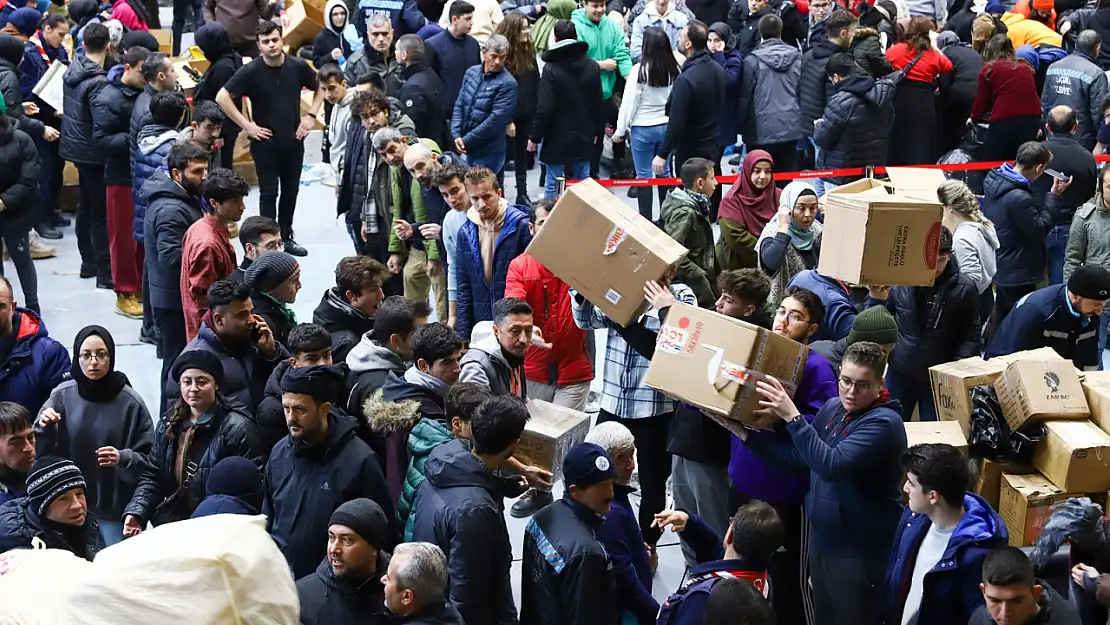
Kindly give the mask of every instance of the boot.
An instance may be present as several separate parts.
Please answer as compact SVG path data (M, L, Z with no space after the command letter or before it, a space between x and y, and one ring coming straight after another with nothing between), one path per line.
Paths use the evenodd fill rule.
M510 512L514 518L526 518L553 502L553 497L550 491L541 491L534 489L528 489L512 506Z
M43 239L58 240L64 237L60 230L49 223L45 221L34 226L34 229Z
M36 231L32 230L29 234L30 252L32 259L36 260L54 257L57 253L56 248L43 243Z
M118 293L117 296L115 311L119 314L134 319L142 319L142 305L138 300L134 294L126 293Z

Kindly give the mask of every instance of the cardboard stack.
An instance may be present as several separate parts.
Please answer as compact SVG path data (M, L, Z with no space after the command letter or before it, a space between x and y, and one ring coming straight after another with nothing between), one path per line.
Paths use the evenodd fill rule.
M954 447L966 456L968 452L968 442L958 423L947 421L935 421L933 422L908 422L904 424L907 438L907 447L925 443L946 444Z
M1019 360L1008 365L1005 370L993 383L1006 421L1011 430L1015 431L1031 420L1067 419L1076 420L1086 420L1090 413L1078 374L1071 362L1056 357L1055 359L1033 360Z
M151 35L153 35L158 42L159 48L157 51L172 55L172 30L168 29L153 29L149 31Z
M590 426L589 416L585 413L533 398L527 404L530 417L514 453L514 457L525 465L538 466L551 471L556 479L561 478L562 463L564 456L574 445L583 442Z
M288 20L288 27L283 30L283 41L293 53L302 46L312 42L316 35L323 29L325 24L324 9L324 2L315 0L288 0L286 4L285 16Z
M655 350L644 383L648 386L719 415L716 420L731 431L743 427L736 421L747 421L758 408L761 397L754 387L757 381L775 378L792 394L801 380L809 347L753 325L704 309L680 303L672 306L660 331Z
M662 281L686 254L687 250L656 226L591 178L571 186L559 200L544 227L532 240L527 252L618 324L627 325L637 319L648 308L642 292L648 280Z
M1024 475L1014 475L1003 473L998 511L1006 524L1009 535L1009 544L1015 546L1030 546L1040 534L1041 529L1051 513L1051 507L1055 504L1076 495L1059 489L1050 481L1040 474Z
M1105 432L1110 433L1110 371L1097 371L1095 372L1086 372L1082 381L1082 385L1091 413L1091 421Z
M1031 466L1009 463L998 462L980 457L976 462L976 480L973 491L987 501L994 509L998 510L1000 506L1000 494L1003 474L1022 475L1037 474L1036 469Z

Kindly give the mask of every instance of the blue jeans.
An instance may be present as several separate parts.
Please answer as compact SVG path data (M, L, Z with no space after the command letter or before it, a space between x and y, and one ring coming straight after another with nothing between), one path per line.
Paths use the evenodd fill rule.
M563 177L569 180L583 180L589 177L590 169L590 161L588 158L582 160L574 161L564 164L543 163L546 167L545 188L544 195L545 199L554 199L558 198L558 178ZM569 164L569 172L566 171Z
M815 169L822 169L824 166L823 160L824 150L815 143L815 139L811 136L807 137L806 138L813 147L814 153ZM815 178L810 180L814 185L816 192L819 196L824 194L825 190L825 185L822 178Z
M97 521L99 525L101 536L106 547L117 544L123 540L123 525L122 521L111 521L98 518Z
M1048 233L1045 245L1047 260L1049 281L1050 285L1059 285L1063 283L1063 270L1070 229L1070 225L1056 225Z
M501 173L506 161L506 153L503 149L502 152L480 156L474 156L466 155L466 161L470 167L485 167L491 170L495 174Z
M903 416L903 421L908 422L912 419L913 412L915 407L919 409L919 415L922 422L937 420L936 407L929 382L919 382L888 368L885 380L885 385L892 399L899 400L902 406Z
M660 146L663 142L667 127L666 123L654 126L638 126L630 128L631 134L630 146L637 178L644 179L659 177L670 177L669 159L664 176L655 176L652 172L652 162Z
M1103 361L1103 353L1106 348L1107 338L1107 331L1110 330L1110 309L1100 314L1099 319L1099 360L1100 370L1105 370L1105 364Z

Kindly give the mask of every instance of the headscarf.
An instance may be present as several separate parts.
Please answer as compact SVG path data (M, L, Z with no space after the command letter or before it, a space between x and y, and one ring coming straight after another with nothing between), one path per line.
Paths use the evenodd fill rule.
M13 12L10 17L9 22L20 34L26 37L32 36L37 31L42 20L42 15L38 10L28 7L23 7Z
M542 53L548 49L548 43L555 24L560 20L569 20L573 12L577 7L575 0L551 0L547 5L546 13L536 21L532 28L533 45L537 53Z
M780 192L773 180L763 190L757 190L750 180L756 164L761 161L769 162L773 166L773 159L769 153L763 150L754 150L749 152L743 161L739 183L733 185L720 203L719 216L736 222L754 236L758 236L766 225L775 215L779 206Z
M792 246L798 250L807 251L813 248L815 229L812 224L809 228L805 229L800 228L793 218L792 211L798 199L804 195L810 195L817 196L815 189L810 183L802 180L791 181L781 192L781 207L791 216L789 230L789 234Z
M936 47L941 50L950 45L959 44L960 42L959 37L955 32L946 30L939 33L936 39Z
M79 28L85 26L92 19L98 15L100 9L97 0L71 0L68 10L70 18L76 22Z
M115 371L116 361L116 348L112 335L104 328L98 325L89 325L78 332L75 338L73 351L74 357L71 368L72 376L77 385L78 393L84 400L96 403L105 403L114 399L129 382L127 376L121 372ZM96 335L103 340L109 354L109 365L107 374L98 380L89 379L81 369L79 358L82 345L88 337Z
M225 25L219 22L207 22L194 32L194 40L209 62L213 63L222 57L233 53L229 34Z
M726 54L730 52L735 48L736 40L732 30L730 26L723 22L716 22L709 27L709 31L717 35L721 40L725 42L725 47L723 52Z
M120 42L120 47L121 51L125 51L137 46L142 47L151 52L159 52L159 44L156 38L148 31L142 31L137 30L130 31L123 35Z

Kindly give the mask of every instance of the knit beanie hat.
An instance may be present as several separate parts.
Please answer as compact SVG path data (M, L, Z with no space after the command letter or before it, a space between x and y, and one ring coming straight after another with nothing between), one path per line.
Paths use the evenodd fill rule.
M1006 12L1005 4L999 0L989 0L986 4L984 12L991 15L1002 14Z
M848 345L866 341L882 345L896 343L898 338L897 326L891 313L883 306L874 306L863 311L856 316L851 330L848 336Z
M261 472L254 462L244 457L238 456L230 456L221 460L214 465L205 484L207 495L224 495L237 498L245 502L256 510L261 510L264 497L263 480Z
M39 28L42 18L42 14L34 8L24 7L14 11L9 18L9 23L21 34L27 37L33 36Z
M329 519L329 525L342 525L353 530L370 545L380 549L386 545L389 531L389 525L386 515L380 506L372 500L367 498L360 498L346 502L338 507Z
M224 373L223 365L218 356L206 350L195 349L182 352L174 362L171 368L172 379L176 382L180 381L180 376L188 369L198 369L206 372L213 376L218 387L222 385Z
M136 46L140 46L151 52L159 52L159 42L152 34L147 31L135 31L130 31L123 35L120 41L120 48L124 51Z
M1031 0L1031 7L1033 10L1044 11L1050 11L1054 10L1054 0Z
M27 494L34 512L41 518L45 518L45 512L51 503L66 492L73 489L86 487L86 482L79 468L72 461L58 457L45 456L36 460L27 479Z
M1104 301L1110 298L1110 272L1101 267L1093 265L1082 265L1073 272L1068 281L1067 288L1074 295L1087 299Z
M265 254L253 261L245 273L245 284L252 289L266 292L276 287L300 269L298 263L293 256L285 252L278 251Z

